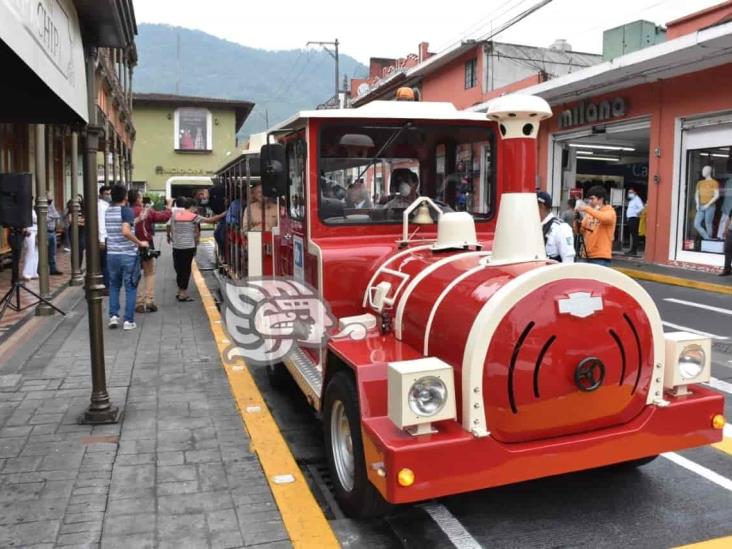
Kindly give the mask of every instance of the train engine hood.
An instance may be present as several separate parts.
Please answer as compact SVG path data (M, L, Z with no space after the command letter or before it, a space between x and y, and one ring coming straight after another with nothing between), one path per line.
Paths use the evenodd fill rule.
M490 252L466 251L441 254L424 247L398 253L373 276L370 288L387 279L392 287L395 337L426 355L436 357L453 366L459 422L477 436L490 435L503 442L521 442L590 431L629 422L651 403L662 398L663 358L663 333L659 314L650 296L634 280L612 269L588 264L558 264L542 261L508 264L492 263Z

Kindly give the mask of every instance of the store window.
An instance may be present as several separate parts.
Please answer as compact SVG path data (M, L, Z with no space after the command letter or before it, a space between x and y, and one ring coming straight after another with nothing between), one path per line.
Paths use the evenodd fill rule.
M179 108L175 110L174 133L174 148L179 151L212 151L212 117L210 111L206 109L194 108Z
M686 200L684 206L684 224L682 250L687 251L700 252L710 254L723 254L724 229L732 211L732 146L687 150L686 167Z
M477 85L477 58L473 58L465 63L465 89L471 89Z

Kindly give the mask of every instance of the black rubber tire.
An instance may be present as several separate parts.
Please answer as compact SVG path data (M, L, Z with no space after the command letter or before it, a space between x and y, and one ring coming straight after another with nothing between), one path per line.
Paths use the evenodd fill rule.
M267 364L265 367L268 383L273 389L280 390L288 386L291 381L291 377L286 367L283 363L279 362L274 364Z
M326 458L334 488L336 499L342 510L348 517L359 518L383 516L393 510L394 506L386 501L368 479L367 475L361 431L359 402L355 384L352 374L346 371L340 371L333 376L326 387L323 411L323 427ZM331 416L334 403L339 401L343 403L347 419L350 427L355 469L354 474L354 485L351 491L346 490L341 484L335 467L331 439Z

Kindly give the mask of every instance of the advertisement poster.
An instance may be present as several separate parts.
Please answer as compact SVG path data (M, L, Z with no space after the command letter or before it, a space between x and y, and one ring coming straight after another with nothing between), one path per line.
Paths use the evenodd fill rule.
M293 258L294 268L293 273L296 280L304 281L304 251L303 238L300 236L293 236Z

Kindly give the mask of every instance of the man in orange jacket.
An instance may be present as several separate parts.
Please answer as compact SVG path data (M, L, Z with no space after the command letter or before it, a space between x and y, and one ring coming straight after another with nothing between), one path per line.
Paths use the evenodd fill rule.
M578 206L578 210L585 213L580 229L584 239L587 262L607 266L611 266L612 254L612 245L616 223L616 213L613 207L607 203L608 199L607 191L602 186L594 186L588 192L589 205Z

